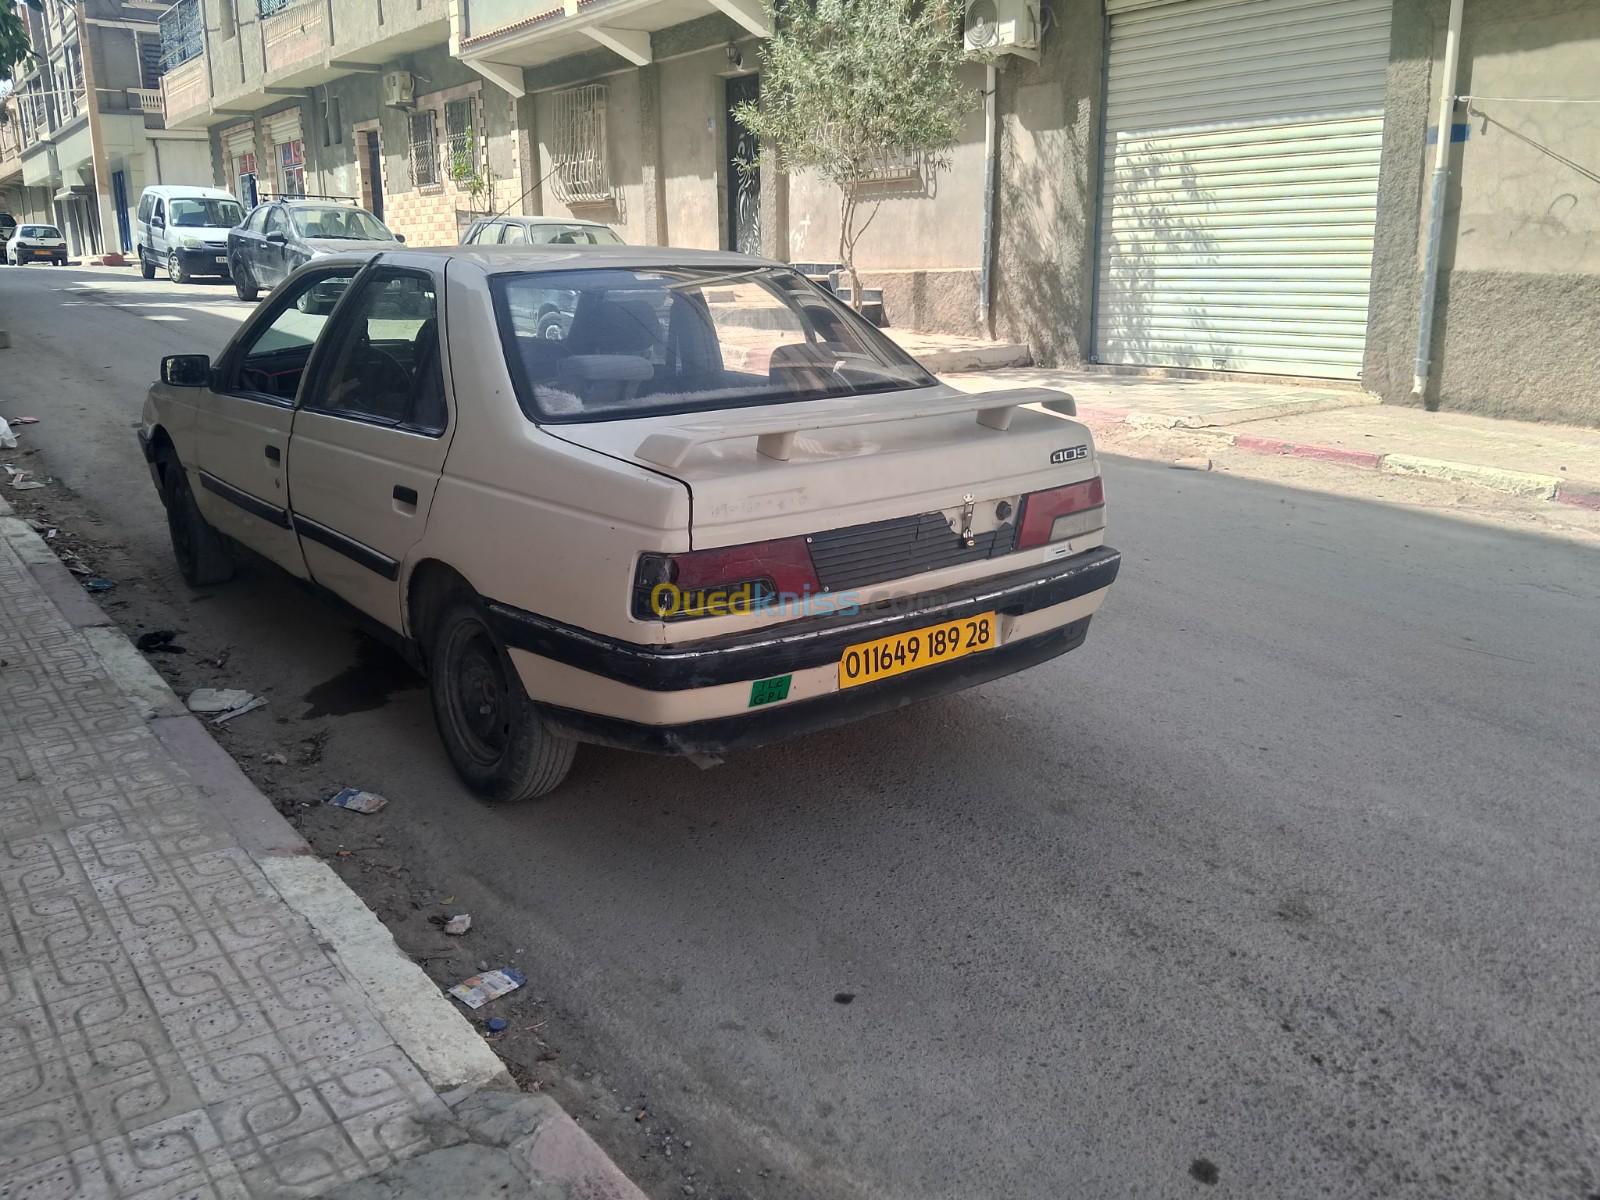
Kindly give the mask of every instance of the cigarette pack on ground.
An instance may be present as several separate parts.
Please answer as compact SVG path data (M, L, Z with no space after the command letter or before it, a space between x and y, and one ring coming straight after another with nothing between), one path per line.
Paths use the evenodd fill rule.
M329 799L327 804L364 814L372 814L382 809L387 803L386 797L357 788L344 788Z
M466 979L449 990L450 994L473 1010L479 1008L484 1004L521 987L525 982L525 976L518 970L511 968L503 968L482 973Z

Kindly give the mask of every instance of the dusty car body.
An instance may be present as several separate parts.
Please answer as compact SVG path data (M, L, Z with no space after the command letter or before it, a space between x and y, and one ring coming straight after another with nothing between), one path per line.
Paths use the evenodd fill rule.
M440 735L460 775L488 799L518 799L549 790L565 775L578 740L654 752L711 755L817 730L1011 673L1078 647L1121 561L1104 542L1104 494L1093 442L1065 395L1036 388L972 396L944 386L839 302L788 268L730 253L592 246L579 250L453 248L334 256L299 270L245 323L214 364L202 356L169 357L146 402L139 436L166 504L179 566L194 585L230 576L238 544L338 596L407 650L428 676ZM577 295L571 334L556 342L538 335L538 296L546 291Z

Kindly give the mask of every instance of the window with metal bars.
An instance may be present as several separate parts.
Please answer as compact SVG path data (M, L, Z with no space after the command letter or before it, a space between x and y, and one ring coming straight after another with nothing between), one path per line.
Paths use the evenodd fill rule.
M880 150L871 157L867 170L860 179L861 183L886 183L910 181L920 179L923 172L923 155L918 151L894 150Z
M259 17L267 17L285 10L294 0L257 0L257 9Z
M199 0L180 0L158 18L161 47L161 65L164 70L172 70L183 63L200 56L204 50L204 33L203 16Z
M558 92L554 95L555 127L552 185L558 198L567 204L605 202L615 198L609 174L606 131L607 87L601 84L593 84Z
M435 113L431 109L410 114L409 121L410 161L413 184L418 188L437 187L440 183L439 159L435 121Z
M472 99L467 99L447 102L445 106L446 161L451 180L458 183L469 181L476 175L477 164L476 140L474 136L472 117Z

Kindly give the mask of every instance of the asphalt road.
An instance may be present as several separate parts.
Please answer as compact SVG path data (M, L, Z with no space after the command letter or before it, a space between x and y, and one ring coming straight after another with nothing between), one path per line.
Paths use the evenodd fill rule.
M1590 1197L1600 1189L1600 555L1592 545L1274 484L1108 459L1112 543L1126 552L1122 577L1082 651L1022 675L844 730L735 758L717 769L589 750L557 796L515 809L489 809L466 797L442 760L421 690L319 603L265 570L197 599L176 584L161 515L130 430L160 353L217 349L244 310L219 286L176 288L100 271L0 269L1 415L38 415L24 436L61 484L33 494L77 520L119 582L117 611L131 627L174 621L190 651L161 663L182 684L244 685L271 697L271 719L235 721L228 743L281 799L355 782L392 798L378 818L306 808L302 820L318 850L356 849L340 868L417 954L433 943L416 897L472 910L482 940L460 957L505 955L530 973L527 1002L548 1051L532 1068L656 1196L884 1197L1312 1196ZM274 746L292 751L287 768L260 764Z

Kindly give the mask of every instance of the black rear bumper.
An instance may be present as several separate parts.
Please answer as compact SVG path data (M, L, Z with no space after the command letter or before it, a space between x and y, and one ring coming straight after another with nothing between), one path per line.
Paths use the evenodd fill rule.
M717 756L814 733L989 681L1043 662L1077 648L1085 639L1091 618L1085 617L1068 625L979 654L820 697L730 716L671 726L653 726L569 709L541 707L547 721L558 731L586 742L653 754Z

